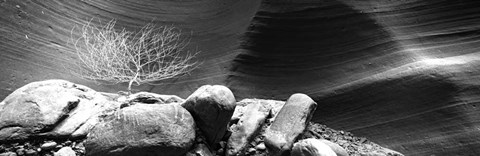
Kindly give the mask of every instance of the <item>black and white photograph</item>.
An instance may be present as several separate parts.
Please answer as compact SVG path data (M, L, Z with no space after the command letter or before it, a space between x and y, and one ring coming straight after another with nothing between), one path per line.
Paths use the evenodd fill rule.
M0 0L0 156L480 156L480 0Z

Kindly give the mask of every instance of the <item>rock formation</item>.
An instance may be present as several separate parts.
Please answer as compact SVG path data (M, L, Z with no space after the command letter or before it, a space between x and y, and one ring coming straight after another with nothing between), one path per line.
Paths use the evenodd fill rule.
M127 156L131 155L142 156L156 155L175 156L190 155L213 156L221 156L254 155L258 156L273 155L289 155L293 149L292 155L317 155L326 152L344 154L349 153L353 155L377 154L384 155L391 153L395 156L403 156L395 151L374 144L361 142L354 145L353 140L341 145L337 144L340 139L337 134L318 132L326 130L309 122L317 104L308 96L300 93L294 94L286 102L270 100L246 99L237 103L229 88L224 86L214 85L206 85L200 88L185 100L173 95L162 95L145 92L123 95L97 92L89 88L63 80L47 80L28 84L15 91L0 103L0 137L0 155L53 155L64 156L79 155L102 156ZM57 131L66 127L72 127L64 125L77 125L74 131ZM79 111L97 113L87 113L83 118L78 117ZM366 150L361 150L362 145L376 147ZM79 130L83 131L84 135L73 135ZM304 142L312 139L318 143ZM353 147L346 151L344 147ZM26 118L32 116L36 118ZM328 139L335 142L324 140Z
M113 110L118 106L115 102L109 101L99 93L87 87L62 80L50 80L31 83L20 88L11 94L0 103L0 142L30 139L31 137L46 136L55 136L74 137L85 136L96 123L97 117L105 111Z

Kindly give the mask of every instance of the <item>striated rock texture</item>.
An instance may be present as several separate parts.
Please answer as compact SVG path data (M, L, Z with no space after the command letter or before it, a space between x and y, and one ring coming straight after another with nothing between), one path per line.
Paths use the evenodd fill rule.
M292 92L304 92L311 96L320 106L312 120L368 137L382 145L408 155L454 155L460 153L468 155L479 155L480 140L476 128L480 119L478 114L479 86L479 61L480 14L475 12L480 8L480 2L471 0L426 2L422 1L356 1L343 0L339 1L265 1L253 19L242 45L241 53L235 58L232 69L232 75L227 82L239 97L255 94L271 97L284 98Z
M255 97L260 98L284 100L293 93L300 92L308 94L321 106L322 113L317 113L312 120L324 123L338 129L346 129L407 155L449 155L461 153L468 155L480 155L480 140L477 132L478 122L479 79L480 21L480 0L438 0L434 1L412 0L405 1L351 0L300 0L296 1L276 0L252 1L233 0L169 1L128 0L108 1L0 1L0 64L2 68L0 76L0 99L4 98L15 89L33 81L56 78L64 79L89 86L96 90L114 92L126 88L124 84L111 86L93 85L70 74L69 70L75 70L74 63L77 59L69 42L70 36L78 36L78 23L96 17L104 22L116 17L120 28L136 29L153 20L158 24L174 24L193 36L188 49L202 50L197 59L203 64L188 76L171 80L157 87L141 86L134 89L178 95L184 98L204 84L222 84L232 89L238 99Z
M322 107L322 111L317 113L312 120L317 121L353 132L356 134L369 136L373 140L380 144L392 149L402 152L406 155L415 153L411 155L427 155L433 153L451 155L471 150L475 153L480 141L476 139L479 135L476 122L480 120L478 104L480 89L480 83L469 78L478 78L480 61L468 61L468 58L450 58L417 63L405 66L352 83L342 87L332 89L330 93L316 99ZM345 110L349 113L338 113Z
M137 30L149 22L160 25L172 25L182 29L185 37L191 37L189 46L185 49L202 51L197 56L197 61L201 62L201 67L186 76L166 82L154 88L146 85L134 89L179 95L184 98L189 95L196 89L205 84L223 84L232 59L236 53L227 53L239 47L238 39L243 34L261 1L226 0L176 1L162 0L156 1L146 0L134 1L130 0L110 1L35 1L0 1L0 55L0 66L4 67L0 76L0 99L2 99L12 91L30 82L48 79L64 79L90 86L95 90L109 92L116 92L127 88L126 84L114 85L97 85L92 82L80 79L69 71L77 69L75 63L79 61L71 40L79 37L81 23L92 19L93 24L105 23L113 18L117 19L118 28L124 27L128 30Z

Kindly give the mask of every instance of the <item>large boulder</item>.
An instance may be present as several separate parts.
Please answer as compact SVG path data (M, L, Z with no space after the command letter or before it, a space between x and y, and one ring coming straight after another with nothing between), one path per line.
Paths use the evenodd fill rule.
M297 93L290 96L286 103L277 115L271 126L266 129L265 136L265 144L267 148L271 155L281 155L288 154L293 144L297 139L305 130L316 108L317 104L308 96L304 94Z
M198 127L202 132L205 136L208 143L213 146L221 140L225 134L228 124L234 112L236 105L236 101L234 96L230 89L224 86L216 85L206 85L201 87L191 94L182 105L185 108L190 112L195 119L196 123Z
M337 155L328 145L321 141L316 139L307 139L301 140L297 142L294 144L291 152L291 156L337 156Z
M85 144L87 155L94 156L106 156L110 155L121 156L128 156L132 155L139 156L155 155L174 156L184 155L190 149L194 142L195 138L195 125L194 120L190 113L178 104L135 104L116 111L113 115L107 116L98 123L89 134Z
M18 89L5 98L0 104L0 142L16 140L23 140L33 136L38 136L61 137L70 136L75 133L78 136L86 135L88 131L95 124L94 120L87 122L92 118L94 118L103 112L110 109L114 109L118 106L115 103L108 100L99 93L87 87L69 82L64 80L47 80L45 81L33 82Z
M237 122L230 127L232 133L227 142L227 155L231 156L236 155L243 155L246 151L247 146L251 142L261 129L260 129L265 122L266 118L270 114L271 108L268 104L261 101L255 101L257 102L250 103L244 107L244 112L239 118Z

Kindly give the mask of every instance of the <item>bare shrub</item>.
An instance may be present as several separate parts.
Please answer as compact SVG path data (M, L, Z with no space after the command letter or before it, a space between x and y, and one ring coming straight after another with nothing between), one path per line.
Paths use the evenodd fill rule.
M114 28L116 21L112 20L103 26L99 27L92 25L91 21L84 23L81 29L81 36L74 41L74 46L81 62L81 70L77 74L83 78L97 81L98 80L109 82L114 84L128 82L128 90L130 93L132 84L140 85L145 83L152 84L155 82L171 78L188 73L195 68L197 63L191 61L198 52L190 53L184 49L190 40L182 39L181 31L172 26L162 26L158 27L150 23L146 25L136 32L128 31L124 28L119 31Z

